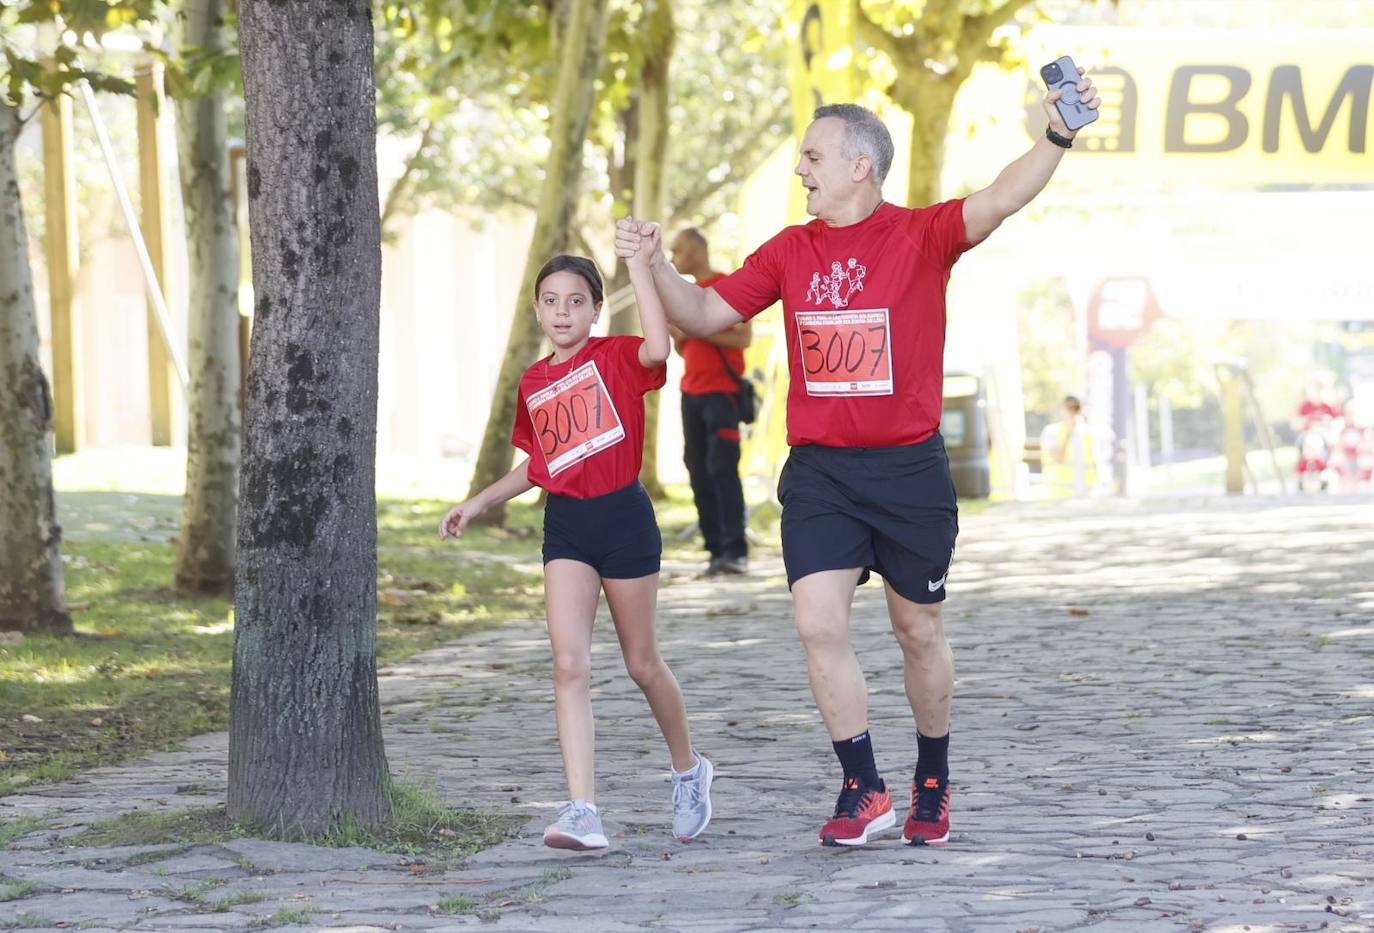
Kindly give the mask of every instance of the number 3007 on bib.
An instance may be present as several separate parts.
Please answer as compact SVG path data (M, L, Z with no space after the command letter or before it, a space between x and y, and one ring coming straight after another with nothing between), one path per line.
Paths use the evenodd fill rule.
M625 437L625 430L594 361L589 361L555 383L529 397L528 410L551 476L556 475L569 467L618 442Z
M890 340L889 311L885 308L834 312L794 312L798 332L802 367L808 396L856 395L893 395L893 385Z

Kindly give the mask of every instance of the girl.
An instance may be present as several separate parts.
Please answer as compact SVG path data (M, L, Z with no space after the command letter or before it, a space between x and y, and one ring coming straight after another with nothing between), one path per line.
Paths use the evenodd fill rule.
M629 264L645 337L590 337L602 306L603 284L593 261L561 254L544 265L535 280L534 311L553 348L552 354L531 366L521 377L512 442L530 456L503 478L449 511L439 526L439 537L460 536L467 524L486 509L540 485L547 491L543 551L547 621L553 656L556 721L570 798L543 835L546 846L580 850L605 848L608 844L594 798L594 730L589 688L591 635L600 591L604 590L628 672L644 693L669 748L673 771L673 833L684 842L702 833L711 818L712 763L692 750L683 698L676 679L659 654L653 630L662 542L649 496L638 481L644 441L644 393L664 386L670 337L644 252Z

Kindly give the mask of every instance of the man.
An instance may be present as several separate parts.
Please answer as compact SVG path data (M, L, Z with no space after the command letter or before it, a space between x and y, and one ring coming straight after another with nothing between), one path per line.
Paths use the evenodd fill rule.
M1054 498L1081 497L1089 495L1097 485L1097 472L1093 438L1082 412L1081 401L1074 396L1066 396L1062 405L1062 420L1046 426L1041 435L1042 468L1046 486Z
M751 341L751 324L745 321L722 332L702 338L690 338L674 327L673 337L686 367L681 384L684 457L698 515L698 522L709 557L706 576L747 573L746 511L739 471L740 449L739 384L745 370L744 351ZM711 287L725 275L711 268L707 238L697 229L689 228L678 233L671 244L671 262L680 274L692 277L699 288Z
M833 815L820 829L821 844L857 846L896 823L890 796L876 768L868 730L866 685L849 636L849 612L855 587L875 571L883 575L891 624L903 654L905 687L918 727L917 765L903 838L910 845L943 845L949 834L948 732L954 668L940 612L957 532L957 509L947 459L938 430L941 407L946 284L955 260L1033 199L1048 182L1074 136L1055 109L1058 91L1046 96L1047 136L1001 172L991 185L965 198L911 211L884 202L880 187L894 156L890 135L874 114L852 104L820 107L804 135L796 172L807 191L808 225L789 227L759 248L739 270L704 291L683 280L657 255L650 266L670 319L689 335L715 334L782 300L789 355L788 440L793 449L779 484L784 558L794 606L794 620L807 655L810 685L845 775ZM628 220L617 224L616 254L628 257L657 236L655 225ZM1099 105L1090 80L1077 85L1083 105Z

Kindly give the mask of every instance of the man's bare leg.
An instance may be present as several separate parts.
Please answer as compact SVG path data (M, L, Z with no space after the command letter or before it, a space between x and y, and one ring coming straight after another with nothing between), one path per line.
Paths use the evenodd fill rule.
M814 697L832 741L850 738L867 731L867 701L866 684L850 639L850 606L861 570L854 568L813 573L798 580L792 586L794 620L807 657L809 678Z
M940 604L920 604L909 601L894 591L889 584L886 591L891 624L903 653L905 690L919 731L922 735L933 737L946 736L949 731L954 675L953 654L945 635Z
M850 604L861 572L859 568L816 572L796 581L792 587L795 620L808 660L808 673L814 696L845 775L833 817L820 828L819 841L826 846L854 846L867 844L871 834L895 827L896 818L891 799L877 771L868 730L866 683L850 640Z
M954 671L952 651L945 636L940 604L918 604L905 599L888 585L887 597L892 627L903 652L905 689L917 724L919 749L912 795L912 805L903 827L903 838L908 844L942 846L949 838L949 787L948 746Z

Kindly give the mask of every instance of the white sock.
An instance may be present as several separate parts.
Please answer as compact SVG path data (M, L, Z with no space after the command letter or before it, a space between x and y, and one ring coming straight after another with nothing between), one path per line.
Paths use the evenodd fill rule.
M695 762L693 766L685 771L680 771L672 770L672 774L674 778L679 778L689 776L698 772L701 766L701 761L700 756L693 752Z
M595 804L586 800L575 800L570 801L575 805L579 805L579 804L588 808L594 813L598 813L599 812Z

